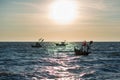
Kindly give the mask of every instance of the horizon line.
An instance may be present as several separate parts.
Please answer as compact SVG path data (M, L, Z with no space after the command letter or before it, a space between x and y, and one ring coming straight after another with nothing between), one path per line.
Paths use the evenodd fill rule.
M7 40L9 41L5 40L6 41L1 40L0 42L37 42L39 41L31 40L33 41L23 40ZM84 40L88 42L90 41L99 42L120 42L120 40ZM43 42L63 42L64 40L63 41L59 40L60 41L56 40L58 41L54 40L56 41L50 40L46 40ZM79 40L67 41L66 39L66 42L83 42L83 40Z

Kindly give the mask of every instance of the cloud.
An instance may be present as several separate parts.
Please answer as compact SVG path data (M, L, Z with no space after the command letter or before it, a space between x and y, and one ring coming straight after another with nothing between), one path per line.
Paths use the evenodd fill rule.
M35 11L36 9L37 12L46 13L47 12L48 4L47 0L43 1L37 2L33 1L35 2L12 2L17 5L22 6L25 8L27 8Z
M88 8L92 9L101 10L105 10L106 8L104 1L105 0L78 0L81 8L87 9L85 8L89 9Z
M12 2L15 4L19 5L26 6L34 8L38 8L38 5L34 3L26 2Z

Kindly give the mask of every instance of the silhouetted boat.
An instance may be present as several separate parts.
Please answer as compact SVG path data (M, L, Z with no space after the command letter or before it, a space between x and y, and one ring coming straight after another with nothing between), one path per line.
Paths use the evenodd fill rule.
M60 43L56 43L56 46L66 46L67 44Z
M74 48L75 55L87 55L91 52L84 52L78 49Z
M67 46L66 41L60 43L56 43L56 46L66 46L66 44Z
M30 46L34 48L39 48L43 46L38 42L35 43L37 44Z
M41 38L38 40L40 42L36 42L34 46L33 44L31 47L36 48L41 48L42 47L41 43L45 40Z

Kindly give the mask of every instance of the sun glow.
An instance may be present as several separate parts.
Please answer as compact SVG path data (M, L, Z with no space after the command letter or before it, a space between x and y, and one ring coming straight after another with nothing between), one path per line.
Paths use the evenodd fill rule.
M50 18L54 20L56 22L60 24L68 24L75 20L77 15L77 3L75 1L67 0L56 0L55 3L54 1L50 7Z

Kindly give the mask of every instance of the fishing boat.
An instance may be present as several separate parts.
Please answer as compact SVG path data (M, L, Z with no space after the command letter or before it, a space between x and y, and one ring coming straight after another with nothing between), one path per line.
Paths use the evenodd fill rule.
M56 46L66 46L67 44L60 42L62 43L56 43Z
M90 51L91 47L91 46L93 43L93 41L90 41L88 45L86 42L87 41L83 42L81 49L77 49L74 47L75 56L76 55L87 55L91 53ZM86 50L83 50L83 45L85 49L86 46Z
M75 55L87 55L91 52L84 52L78 49L74 48Z
M32 45L33 48L39 48L43 46L38 42L37 41L35 45Z
M67 44L65 40L64 42L58 43L56 43L56 46L66 46Z
M36 45L31 45L31 47L36 48L41 48L42 47L41 43L45 40L41 38L38 40L39 41L34 44Z

